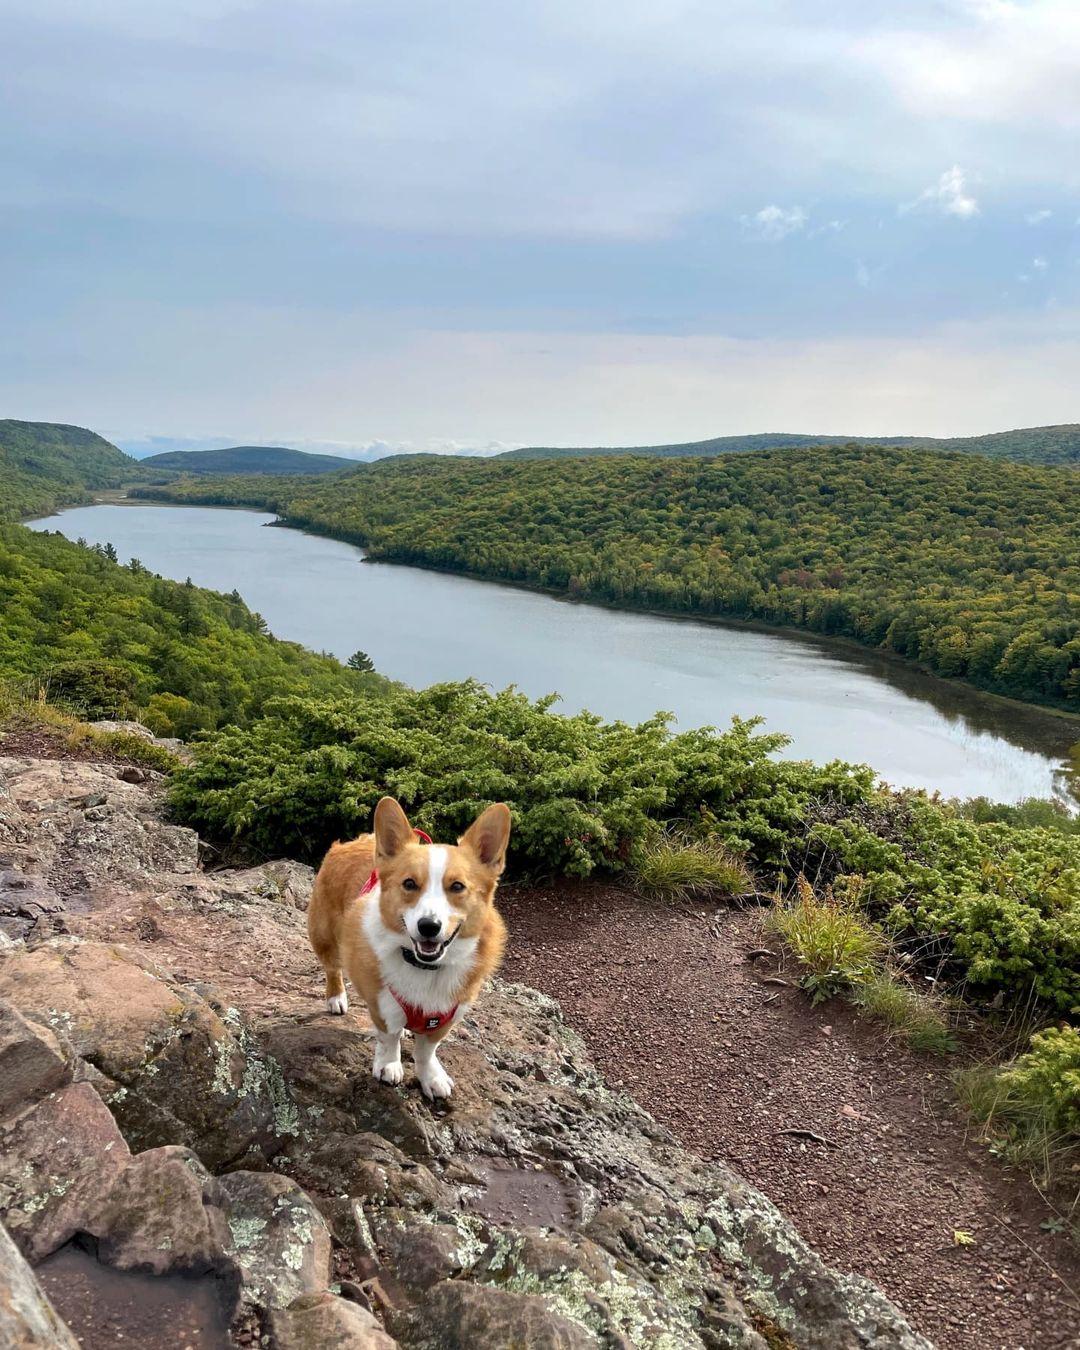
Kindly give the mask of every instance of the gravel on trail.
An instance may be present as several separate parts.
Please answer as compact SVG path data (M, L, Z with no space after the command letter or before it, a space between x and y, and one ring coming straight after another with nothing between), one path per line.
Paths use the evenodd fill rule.
M615 887L561 882L548 887L504 887L498 900L511 932L504 974L557 998L609 1081L623 1088L700 1155L725 1161L771 1197L829 1263L873 1279L942 1350L1076 1350L1080 1345L1080 1255L1067 1236L1047 1230L1053 1215L1026 1177L1008 1169L981 1145L950 1092L956 1058L915 1054L835 1000L814 1009L777 962L747 953L778 946L764 931L760 909L695 909L645 901Z

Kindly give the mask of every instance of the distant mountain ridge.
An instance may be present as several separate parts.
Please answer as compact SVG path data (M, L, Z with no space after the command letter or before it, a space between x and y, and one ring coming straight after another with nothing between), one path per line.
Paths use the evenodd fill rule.
M170 451L149 456L139 461L144 469L176 471L197 474L315 475L336 472L359 465L361 461L273 446L235 446L218 449L195 451Z
M939 438L904 436L885 437L786 433L765 433L719 437L698 441L663 445L616 447L526 447L501 453L497 458L520 460L580 458L619 455L654 457L708 456L776 449L796 449L835 445L902 446L981 455L1023 463L1057 465L1080 465L1080 424L1061 424L1043 427L1025 428L970 437Z

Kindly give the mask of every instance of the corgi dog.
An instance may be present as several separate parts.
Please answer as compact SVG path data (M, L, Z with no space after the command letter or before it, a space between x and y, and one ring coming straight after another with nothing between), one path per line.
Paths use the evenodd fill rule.
M506 940L505 926L494 906L494 895L504 865L511 824L510 810L502 803L487 808L455 845L436 845L412 828L398 801L385 796L376 807L373 833L331 847L317 874L308 913L308 930L313 949L325 971L327 1010L342 1015L349 1008L343 971L366 1004L377 1034L372 1075L386 1084L402 1083L401 1041L405 1029L414 1033L414 1059L420 1087L429 1099L450 1097L454 1083L436 1057L439 1043L463 1016L501 960Z

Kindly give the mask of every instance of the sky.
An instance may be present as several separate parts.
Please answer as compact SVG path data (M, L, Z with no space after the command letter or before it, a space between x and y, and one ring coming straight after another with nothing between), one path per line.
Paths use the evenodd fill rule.
M518 444L644 444L759 431L950 436L1080 419L1080 6L1075 0L566 0L409 0L0 0L0 416L87 424L133 452L263 442L367 457L403 449L486 453Z

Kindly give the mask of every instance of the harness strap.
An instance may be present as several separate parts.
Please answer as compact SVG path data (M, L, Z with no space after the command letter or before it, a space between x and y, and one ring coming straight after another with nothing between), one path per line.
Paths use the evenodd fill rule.
M391 986L386 985L390 992L404 1013L406 1020L406 1029L416 1035L428 1034L438 1030L452 1022L460 1005L455 1004L451 1009L441 1012L428 1012L404 1000Z

